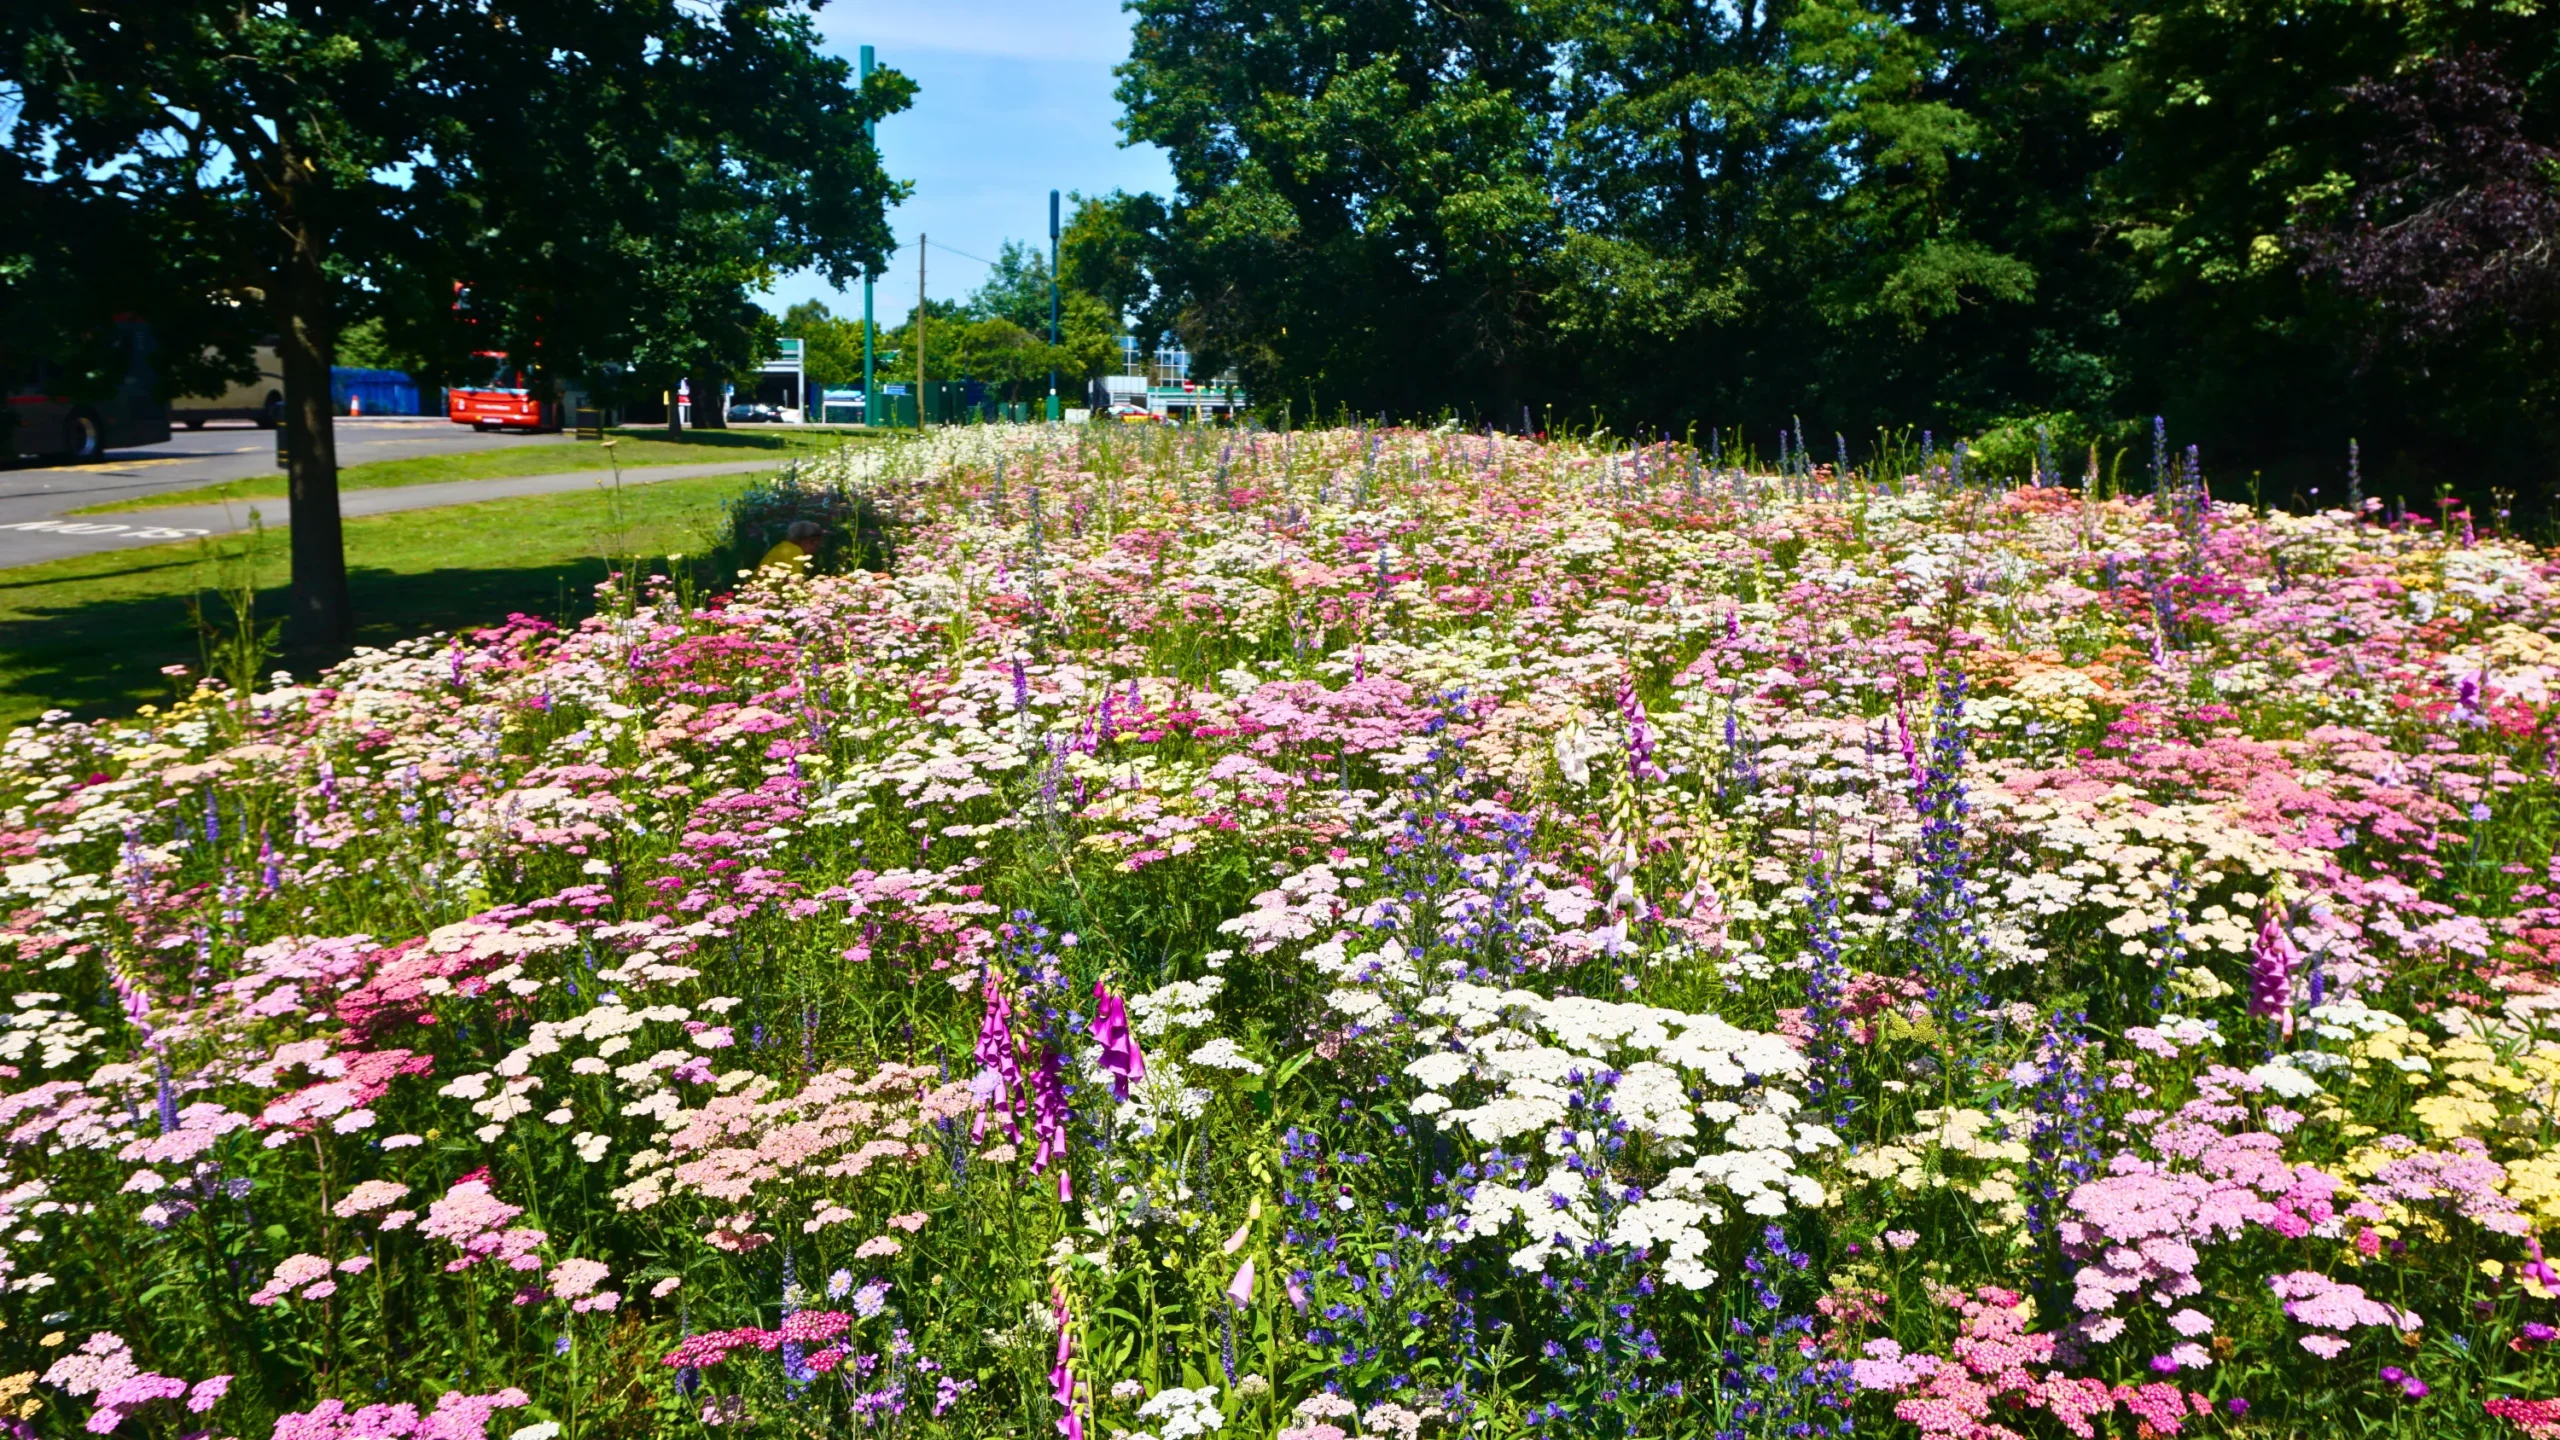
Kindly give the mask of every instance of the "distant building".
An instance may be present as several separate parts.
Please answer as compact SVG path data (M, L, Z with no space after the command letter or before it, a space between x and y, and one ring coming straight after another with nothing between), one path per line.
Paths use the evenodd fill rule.
M1169 336L1149 353L1134 336L1121 336L1122 373L1102 377L1095 385L1092 400L1096 408L1132 403L1169 418L1230 418L1250 403L1231 373L1203 380L1192 377L1189 352Z
M778 339L776 353L761 363L751 396L756 403L774 407L786 423L802 423L807 414L808 393L803 340L795 338Z

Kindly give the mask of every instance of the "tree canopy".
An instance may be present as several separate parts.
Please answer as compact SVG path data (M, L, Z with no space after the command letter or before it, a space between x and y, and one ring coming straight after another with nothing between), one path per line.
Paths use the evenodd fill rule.
M765 320L752 300L771 275L810 264L839 281L882 264L890 242L883 207L904 191L883 172L867 126L908 103L913 83L888 70L857 86L845 62L821 53L803 0L352 0L244 6L177 0L29 0L0 9L0 79L17 106L0 139L0 183L48 216L48 239L0 260L0 305L46 322L34 344L72 346L106 313L141 312L186 367L206 340L234 367L260 332L276 336L284 381L294 574L289 633L311 645L340 642L351 626L339 538L328 372L341 326L374 315L398 350L459 369L474 351L501 350L543 372L622 378L637 390L749 363ZM105 264L54 237L88 233L115 238L135 264Z
M2560 286L2560 33L2537 6L2061 0L1744 0L1712 6L1641 0L1296 1L1136 0L1133 53L1120 72L1126 136L1170 152L1173 196L1107 196L1080 209L1064 263L1086 286L1182 335L1203 368L1233 367L1266 402L1410 417L1447 409L1489 424L1603 417L1623 427L1793 424L1866 438L1880 425L1962 434L2041 422L2126 439L2156 411L2215 460L2300 487L2342 467L2349 439L2410 490L2486 472L2546 489L2560 460L2554 293Z
M1069 280L1061 286L1059 344L1049 344L1049 269L1047 255L1037 245L1007 240L982 283L963 299L931 301L926 309L926 378L943 381L973 379L997 385L1008 400L1044 398L1049 374L1056 370L1069 403L1079 403L1084 383L1117 367L1125 325L1122 308ZM784 312L780 333L802 338L813 385L856 386L861 379L862 323L858 317L837 317L823 301L803 301ZM912 380L916 320L912 307L903 321L882 326L875 340L876 367L883 384Z

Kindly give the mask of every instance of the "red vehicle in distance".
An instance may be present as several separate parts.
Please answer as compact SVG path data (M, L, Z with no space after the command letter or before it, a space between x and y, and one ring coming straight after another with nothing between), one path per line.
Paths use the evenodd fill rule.
M470 424L477 430L513 429L552 433L562 428L562 407L554 387L536 372L511 362L505 352L474 352L475 358L491 365L490 379L484 384L455 386L448 389L448 418L455 424Z

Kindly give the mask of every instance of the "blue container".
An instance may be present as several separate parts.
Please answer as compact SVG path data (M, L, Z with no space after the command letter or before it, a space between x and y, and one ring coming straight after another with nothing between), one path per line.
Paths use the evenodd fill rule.
M361 413L368 415L420 415L418 386L403 371L346 367L332 367L331 380L334 407L343 414L353 403L360 401Z

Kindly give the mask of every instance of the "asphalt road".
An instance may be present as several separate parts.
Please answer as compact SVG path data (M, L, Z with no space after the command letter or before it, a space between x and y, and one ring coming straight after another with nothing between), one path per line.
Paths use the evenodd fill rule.
M274 432L239 424L215 424L197 432L177 428L170 443L112 452L101 462L68 465L22 464L0 468L0 567L246 528L248 506L185 506L124 515L65 516L74 509L225 481L274 474ZM573 444L567 436L482 433L435 416L337 420L335 430L340 465L515 446ZM583 474L344 492L344 510L351 515L573 488L593 482ZM280 498L257 502L263 521L272 526L285 524L289 509ZM485 492L452 494L463 486L492 487ZM357 502L378 496L370 508Z
M51 517L72 509L219 482L275 474L275 432L237 423L216 423L196 432L177 427L167 444L111 451L104 460L85 464L21 463L0 468L0 522ZM341 466L416 456L531 445L574 443L564 436L478 432L438 417L339 419L334 427Z

